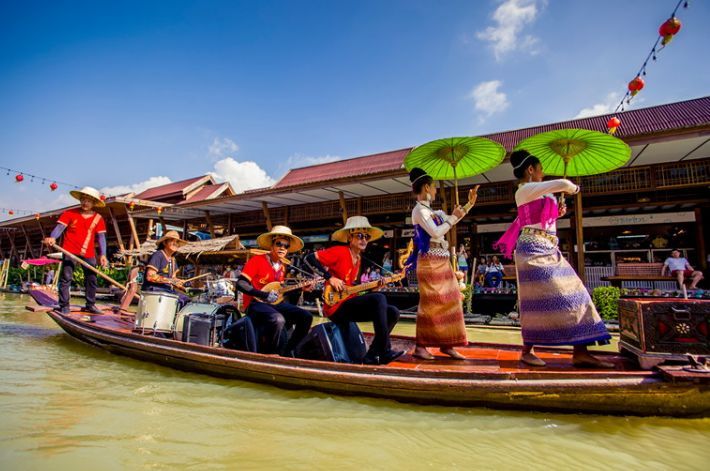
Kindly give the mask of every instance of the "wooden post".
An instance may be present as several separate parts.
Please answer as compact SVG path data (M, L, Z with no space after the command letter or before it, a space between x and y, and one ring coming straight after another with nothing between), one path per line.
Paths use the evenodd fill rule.
M140 238L139 238L134 219L128 211L127 207L127 217L131 231L131 234L136 248L140 247Z
M147 241L150 239L154 224L154 220L152 218L148 220L148 223L146 232L146 236L145 240Z
M107 207L111 219L114 230L116 234L118 244L121 251L125 251L125 248L122 237L119 227L118 223L110 207Z
M703 223L702 211L701 208L695 208L695 227L697 228L696 233L696 240L698 259L697 261L703 271L707 269L707 252L705 244L704 224Z
M30 239L24 226L25 225L20 225L21 229L24 235L26 240L26 246L25 251L26 255L28 250L30 255L33 259L35 257L34 252L31 245Z
M583 283L586 283L585 266L584 239L582 221L582 197L581 191L575 194L575 228L577 247L577 273Z
M229 213L227 219L227 230L225 235L229 236L230 235L232 234L232 215L233 214ZM186 237L186 236L187 235L183 236Z
M187 240L188 232L188 225L187 221L184 221L183 224L182 236L183 240Z
M13 230L11 238L9 233L8 235L8 239L9 238L11 246L10 257L8 257L12 259L13 253L15 257L19 259L19 253L15 244L15 235Z
M267 230L270 231L272 230L272 222L270 216L269 209L267 203L264 201L262 201L262 207L264 214L266 222Z
M46 237L45 232L41 223L39 219L37 219L37 223L39 227L40 231L41 238L39 246L40 246L39 251L39 255L41 258L44 247L42 240Z
M363 215L362 204L362 197L358 197L357 200L357 215Z
M213 222L209 211L205 210L204 212L208 225L211 237L214 239L216 238Z
M342 215L343 224L345 224L347 220L348 217L346 204L343 191L339 191L338 193L339 195L339 199Z

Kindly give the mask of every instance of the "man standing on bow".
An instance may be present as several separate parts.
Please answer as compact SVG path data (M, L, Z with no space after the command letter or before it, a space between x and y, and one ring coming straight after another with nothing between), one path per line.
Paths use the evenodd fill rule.
M62 213L56 226L48 237L44 239L44 243L51 247L55 245L58 238L64 233L62 248L82 259L90 265L95 267L97 263L95 252L95 239L98 239L99 251L99 264L104 268L108 266L108 261L106 255L106 229L105 222L101 215L95 212L93 208L105 206L99 191L91 187L85 187L80 190L70 191L71 196L80 201L80 208L67 210ZM70 313L70 288L76 263L72 258L64 257L59 283L59 306L61 313L66 314ZM103 313L95 306L97 282L96 274L89 270L84 270L86 305L83 310L97 315Z

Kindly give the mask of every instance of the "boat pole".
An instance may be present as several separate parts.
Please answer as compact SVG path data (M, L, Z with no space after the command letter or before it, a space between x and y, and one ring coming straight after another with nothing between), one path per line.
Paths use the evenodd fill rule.
M110 283L124 291L127 291L127 287L100 271L83 260L79 257L69 252L57 244L56 243L53 247L61 252L81 265L85 268L90 270Z

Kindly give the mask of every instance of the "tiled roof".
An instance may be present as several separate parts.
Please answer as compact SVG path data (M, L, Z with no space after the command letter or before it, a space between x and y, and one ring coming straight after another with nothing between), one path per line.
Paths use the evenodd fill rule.
M186 188L204 178L205 176L196 177L155 187L146 190L136 195L134 198L146 200L152 200L182 193Z
M549 124L527 128L490 134L484 136L502 144L510 152L521 140L536 134L547 131L566 128L580 128L607 132L606 123L611 116L617 116L621 121L616 137L626 138L705 125L710 124L710 96L697 99L616 113ZM272 189L277 189L299 185L396 171L402 168L404 158L412 148L398 150L290 170Z
M410 152L412 148L406 148L377 154L300 168L290 170L280 181L271 188L281 188L323 181L335 180L355 175L362 176L381 173L399 169L402 165L405 156Z

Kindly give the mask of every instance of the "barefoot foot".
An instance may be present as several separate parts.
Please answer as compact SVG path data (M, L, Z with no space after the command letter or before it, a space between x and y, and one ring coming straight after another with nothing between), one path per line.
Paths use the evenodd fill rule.
M541 367L546 366L546 363L541 359L532 353L528 352L521 355L520 360L524 363L530 366Z
M450 348L440 348L440 352L451 357L451 358L459 360L465 360L466 358L461 354L453 348L448 347Z
M424 347L417 346L413 352L412 351L412 356L423 360L433 360L435 357Z

